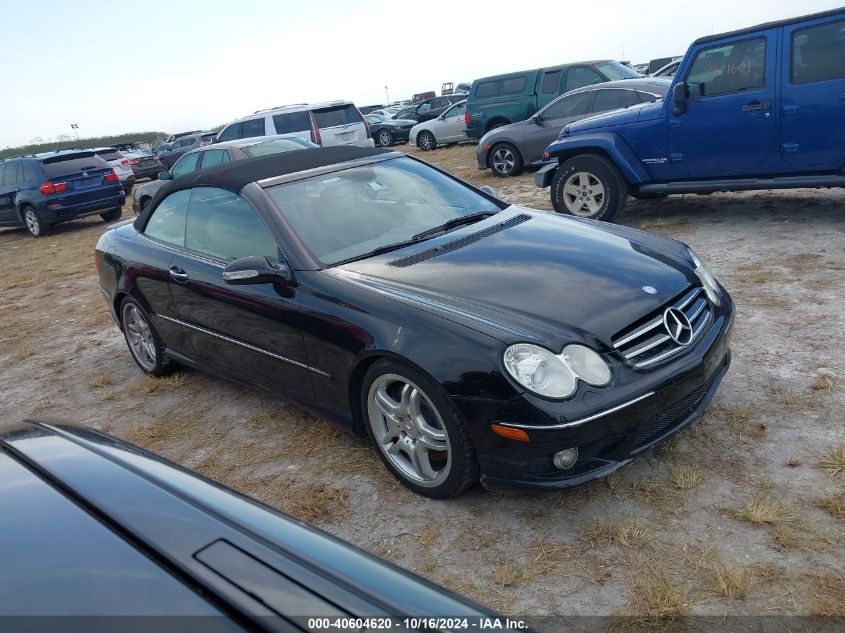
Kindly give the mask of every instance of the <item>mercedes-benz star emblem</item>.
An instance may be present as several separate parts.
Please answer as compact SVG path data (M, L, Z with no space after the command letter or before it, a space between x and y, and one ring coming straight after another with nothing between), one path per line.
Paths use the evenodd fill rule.
M652 286L648 285L644 285L643 287L642 285L642 290L648 294L654 295L657 293L657 289Z
M692 327L686 315L680 310L674 307L669 308L665 311L663 320L664 326L668 334L678 345L683 346L688 345L692 338Z

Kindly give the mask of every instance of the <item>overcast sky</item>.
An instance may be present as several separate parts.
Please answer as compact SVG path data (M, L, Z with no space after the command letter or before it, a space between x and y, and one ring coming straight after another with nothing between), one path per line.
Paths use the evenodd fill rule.
M471 81L476 77L586 59L609 58L639 62L683 53L694 38L839 6L836 2L771 0L611 0L569 1L429 0L422 2L375 0L207 0L200 2L185 0L0 0L0 22L3 26L0 69L0 147L21 145L39 136L45 139L71 133L70 123L78 124L81 137L144 130L176 131L211 127L263 108L294 102L351 99L360 105L385 102L385 85L391 100L408 98L415 92L438 90L443 82Z

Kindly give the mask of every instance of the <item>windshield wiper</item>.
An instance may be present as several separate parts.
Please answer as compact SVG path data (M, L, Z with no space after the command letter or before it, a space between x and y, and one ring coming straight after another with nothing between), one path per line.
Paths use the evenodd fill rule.
M404 241L393 243L378 247L372 250L332 264L330 266L336 266L371 257L396 250L426 240L426 238L418 238L415 236L412 238Z
M440 225L414 235L412 239L418 239L428 237L447 232L457 227L477 222L497 213L493 211L484 211L452 219Z

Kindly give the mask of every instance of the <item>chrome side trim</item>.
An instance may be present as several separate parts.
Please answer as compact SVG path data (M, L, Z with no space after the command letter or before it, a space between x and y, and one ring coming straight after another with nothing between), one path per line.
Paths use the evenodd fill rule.
M301 367L310 371L326 377L331 378L331 375L323 371L307 365L244 342L212 331L174 318L159 314L156 314L157 317L165 320L203 333L268 356L296 366Z
M622 410L654 395L656 392L652 391L641 395L629 401L587 417L568 422L555 425L529 425L506 422L496 422L501 425L514 428L543 431L546 430L557 430L575 427Z

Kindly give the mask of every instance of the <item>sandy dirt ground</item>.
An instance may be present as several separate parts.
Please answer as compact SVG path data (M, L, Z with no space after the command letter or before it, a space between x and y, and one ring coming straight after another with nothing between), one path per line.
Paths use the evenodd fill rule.
M642 456L611 477L568 491L550 495L495 494L476 487L457 499L439 502L417 497L392 480L368 444L271 396L189 370L159 381L144 377L134 364L98 290L90 252L106 225L97 217L65 225L37 242L22 230L0 230L0 423L31 415L58 416L90 425L141 445L501 611L524 616L622 614L656 618L680 615L734 615L845 614L845 393L842 334L845 329L845 219L842 190L801 190L675 197L651 201L631 201L620 222L680 239L694 247L733 295L738 311L733 345L735 362L708 411L699 421L656 450ZM549 210L548 191L535 188L531 173L503 181L475 168L473 146L460 146L428 153L402 148L479 185L491 184L503 200Z

